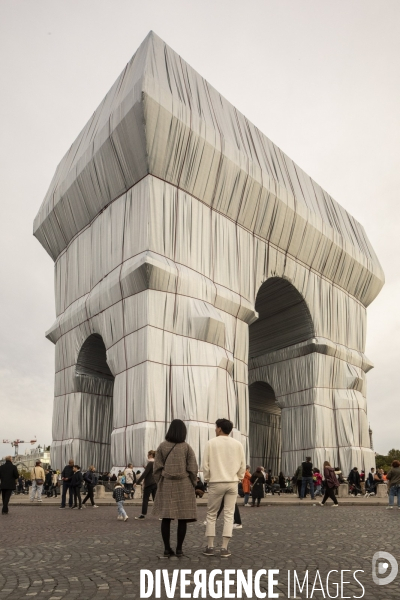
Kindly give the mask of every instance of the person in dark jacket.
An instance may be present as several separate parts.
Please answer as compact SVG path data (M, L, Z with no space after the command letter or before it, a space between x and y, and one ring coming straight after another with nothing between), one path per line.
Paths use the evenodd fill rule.
M125 521L129 519L125 511L123 506L125 498L125 496L129 496L129 491L123 487L118 481L114 488L113 493L113 497L117 503L118 513L117 519Z
M52 482L53 472L50 468L45 470L45 478L44 487L45 493L47 498L51 497L51 490Z
M20 494L24 494L25 492L25 481L23 476L21 474L18 478L18 493Z
M387 479L389 483L389 504L388 509L393 509L394 503L394 498L397 497L397 508L400 509L400 463L397 459L392 462L392 467L387 474Z
M328 461L325 461L324 464L325 491L324 497L320 505L324 506L328 498L332 499L334 503L334 507L338 507L338 504L335 493L335 489L340 485L335 473L335 469L332 467Z
M8 514L8 507L9 501L13 491L16 490L16 480L18 479L19 475L17 468L12 462L12 456L7 456L4 464L0 466L1 493L2 495L2 514Z
M264 488L266 480L262 472L262 467L257 467L256 471L252 476L250 480L252 487L251 493L252 499L252 503L251 507L254 507L257 499L257 507L259 507L261 499L264 497Z
M74 472L73 470L74 462L71 458L69 464L65 466L62 472L61 477L63 484L61 503L60 509L65 509L66 505L66 497L68 491L69 493L69 507L72 508L73 504L73 491L71 485L72 479Z
M87 499L89 499L93 508L98 508L94 501L94 489L97 483L97 478L95 474L95 466L91 465L88 469L83 476L84 481L87 487L87 493L85 497L82 502L82 506L86 506Z
M314 492L313 471L313 465L311 461L311 457L306 457L306 460L302 464L302 482L300 499L304 499L306 490L308 484L310 488L311 498L313 501L315 498Z
M286 491L286 481L283 473L282 470L279 474L278 480L281 492Z
M73 493L74 499L74 503L71 509L75 508L82 509L81 496L81 488L83 480L82 474L80 470L80 466L74 464L73 469L73 474L71 482L71 486Z
M262 468L263 475L265 479L265 490L266 494L274 494L272 471L273 470L265 468Z
M351 471L349 475L348 481L349 483L352 487L352 492L357 497L358 493L359 494L361 495L361 491L360 482L361 482L360 475L356 466Z
M141 484L143 480L143 490L142 511L140 516L134 518L138 520L142 520L146 518L148 507L148 503L151 495L154 501L156 496L157 486L153 475L154 461L156 452L153 450L148 451L148 462L145 469L137 481L137 485Z
M292 479L293 486L297 486L297 493L299 498L301 497L302 479L302 465L299 465L297 468L295 473Z

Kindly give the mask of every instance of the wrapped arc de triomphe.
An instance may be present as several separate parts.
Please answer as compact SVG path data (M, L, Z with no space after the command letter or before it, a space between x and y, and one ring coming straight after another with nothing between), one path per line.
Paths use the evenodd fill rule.
M158 447L172 418L182 418L188 426L188 440L199 458L219 416L234 421L234 436L242 442L253 467L258 464L290 474L307 454L317 466L327 459L347 472L355 465L369 469L375 462L370 445L366 395L366 372L373 366L365 355L366 308L378 294L385 280L382 269L362 226L154 33L149 34L61 161L34 223L34 234L55 262L56 321L46 334L56 348L52 464L60 468L70 457L84 467L93 463L100 470L127 465L142 466L149 449Z

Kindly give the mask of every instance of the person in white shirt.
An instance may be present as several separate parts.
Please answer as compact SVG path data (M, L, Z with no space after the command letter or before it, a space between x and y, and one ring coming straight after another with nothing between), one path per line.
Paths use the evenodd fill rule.
M215 525L218 511L224 500L224 524L222 538L222 547L219 556L225 558L231 555L228 546L229 541L232 536L234 510L238 492L238 482L242 480L246 469L244 450L240 442L230 437L233 427L233 423L226 419L217 419L216 424L216 437L208 441L205 448L202 464L204 480L208 482L208 500L206 534L207 538L207 546L203 553L207 556L214 556Z

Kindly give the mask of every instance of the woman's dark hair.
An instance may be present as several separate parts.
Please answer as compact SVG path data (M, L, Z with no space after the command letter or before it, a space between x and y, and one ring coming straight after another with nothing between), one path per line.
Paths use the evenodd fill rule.
M187 429L183 421L179 419L174 419L171 423L169 428L165 437L166 441L177 444L178 443L183 443L186 439Z
M216 426L217 428L221 428L224 434L229 435L231 432L233 428L233 424L230 420L223 418L216 420Z
M392 467L396 468L400 466L400 462L398 460L394 460L392 463Z

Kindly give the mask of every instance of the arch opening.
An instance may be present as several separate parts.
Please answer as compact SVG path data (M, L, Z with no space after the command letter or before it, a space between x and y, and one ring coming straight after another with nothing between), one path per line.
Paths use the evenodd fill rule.
M275 388L279 383L279 379L289 377L288 365L278 356L279 372L269 367L271 355L275 352L315 337L314 327L311 315L304 298L291 283L281 277L272 277L263 283L257 295L255 307L260 317L249 328L249 443L251 468L261 465L272 470L273 475L278 475L281 468L282 442L281 435L281 408L277 405L275 391L269 383L272 377ZM270 355L264 366L259 357Z
M250 464L253 471L258 466L263 466L268 469L272 469L272 475L278 475L281 463L281 409L277 406L276 401L275 393L273 389L268 383L261 381L257 381L249 386L249 410L250 438L249 442L250 448Z
M106 349L102 337L98 334L91 334L86 340L82 346L78 356L76 367L76 376L81 379L88 378L92 379L94 383L98 380L98 384L109 381L113 387L114 377L111 372L107 363Z
M99 334L92 334L86 340L82 346L78 356L75 370L76 386L76 391L81 392L82 398L80 419L89 429L83 442L86 441L84 454L80 459L85 467L94 464L98 471L107 471L112 468L111 459L111 437L113 417L113 399L114 377L107 363L106 347L102 338Z
M252 358L303 342L315 336L312 318L305 300L295 287L285 279L274 277L264 282L257 295L255 308L259 315L258 320L249 327L249 357Z

